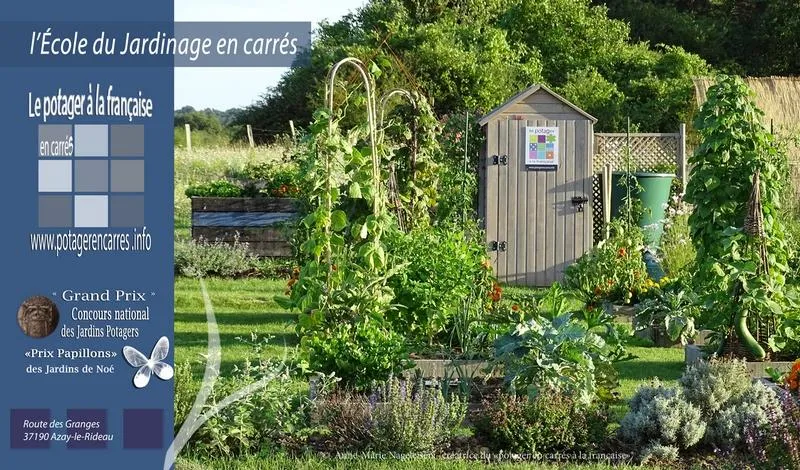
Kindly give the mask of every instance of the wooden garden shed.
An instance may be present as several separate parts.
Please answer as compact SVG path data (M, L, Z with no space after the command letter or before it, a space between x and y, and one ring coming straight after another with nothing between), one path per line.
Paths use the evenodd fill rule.
M534 85L522 91L479 120L487 140L481 154L479 193L479 216L485 223L487 249L498 279L505 283L530 286L547 286L562 278L565 268L592 247L592 183L593 127L595 118L544 86Z

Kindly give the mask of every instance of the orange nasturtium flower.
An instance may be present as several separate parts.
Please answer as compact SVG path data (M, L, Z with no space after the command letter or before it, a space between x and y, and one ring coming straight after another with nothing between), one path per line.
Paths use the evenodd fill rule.
M800 358L794 362L794 363L786 379L787 383L789 387L790 391L797 391L800 387Z
M492 301L496 302L500 301L502 294L502 289L500 285L496 282L494 282L493 285L492 289L489 295Z
M515 304L511 306L512 311L516 312L520 310L520 309L519 305Z
M625 257L626 255L626 249L623 247L618 250L618 256L621 257Z

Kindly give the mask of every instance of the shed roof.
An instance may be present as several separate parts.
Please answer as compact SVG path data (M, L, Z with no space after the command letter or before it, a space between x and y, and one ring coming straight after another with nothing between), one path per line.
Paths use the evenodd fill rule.
M597 122L597 119L559 95L544 85L536 84L521 91L499 106L495 108L478 121L481 126L485 125L492 119L501 113L507 110L512 105L521 101L540 90L548 93L583 116L595 123Z

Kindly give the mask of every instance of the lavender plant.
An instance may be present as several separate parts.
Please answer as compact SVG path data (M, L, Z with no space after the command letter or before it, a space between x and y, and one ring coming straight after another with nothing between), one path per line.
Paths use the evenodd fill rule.
M763 468L779 468L787 470L800 470L800 404L796 398L787 392L783 391L778 396L779 408L769 410L766 417L768 422L760 426L755 420L746 426L743 438L750 455L757 465Z
M375 447L379 450L407 453L412 452L431 452L442 449L461 426L466 416L467 404L456 394L452 394L449 401L445 399L439 386L427 387L421 379L413 383L393 376L376 390L370 401L373 407L373 430Z

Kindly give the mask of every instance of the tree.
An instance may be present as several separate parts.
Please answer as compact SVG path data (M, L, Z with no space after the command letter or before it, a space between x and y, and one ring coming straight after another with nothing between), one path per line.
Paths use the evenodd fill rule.
M378 78L379 93L397 87L416 90L428 96L438 116L471 110L487 111L503 102L514 93L534 83L543 83L556 89L591 113L603 117L596 127L600 130L619 130L629 114L641 130L674 131L676 124L690 114L693 104L692 75L705 75L708 69L703 60L676 47L655 49L629 40L629 30L625 22L609 19L605 8L591 5L590 0L372 0L359 10L334 23L322 25L312 46L307 65L292 69L256 104L245 110L238 120L279 132L288 132L289 118L300 126L310 122L311 111L322 103L324 79L331 64L346 56L354 56L371 65Z

